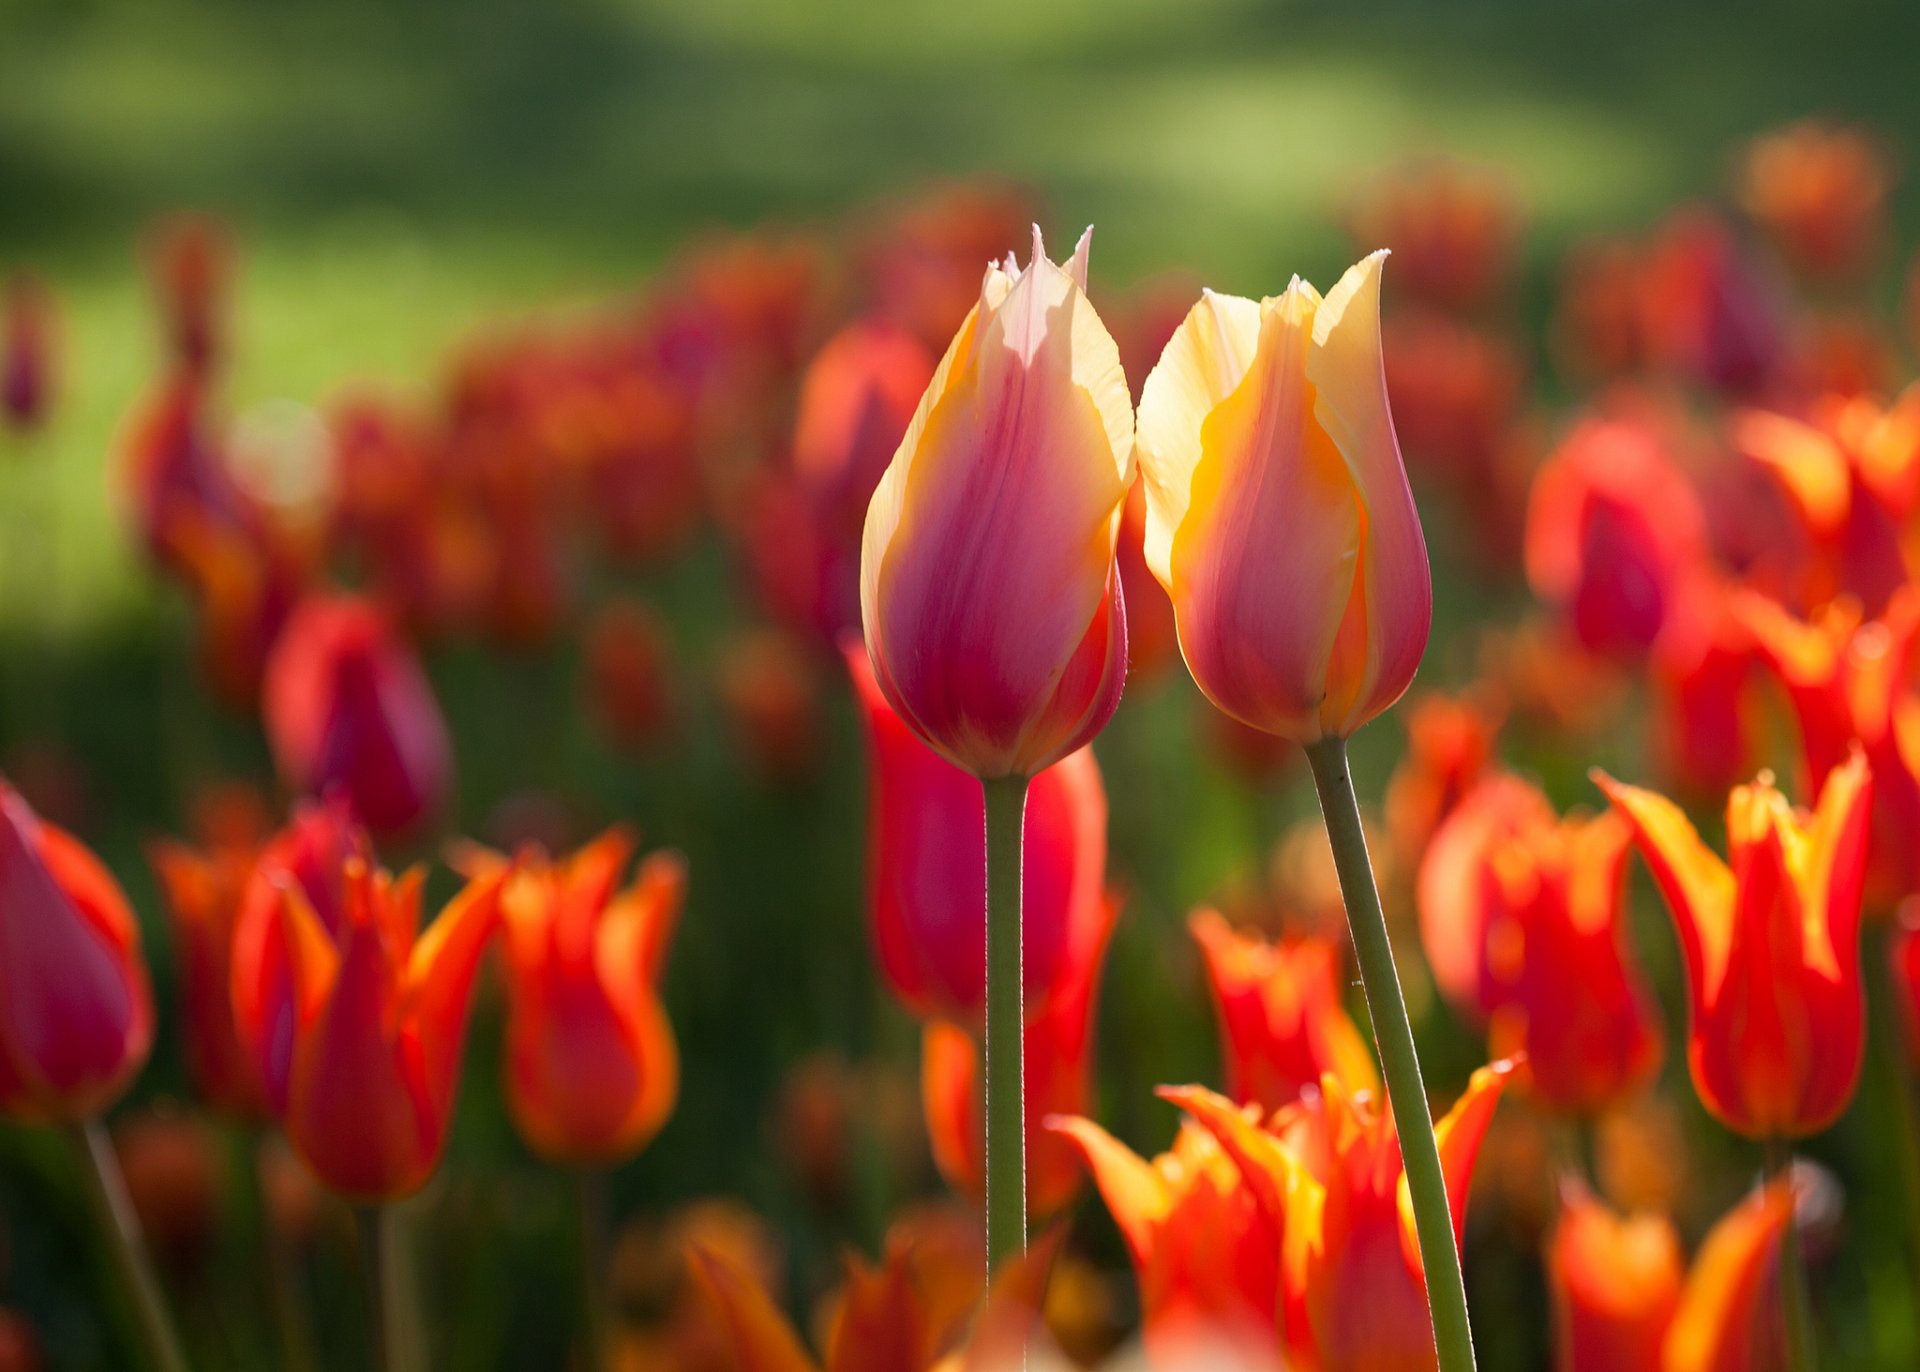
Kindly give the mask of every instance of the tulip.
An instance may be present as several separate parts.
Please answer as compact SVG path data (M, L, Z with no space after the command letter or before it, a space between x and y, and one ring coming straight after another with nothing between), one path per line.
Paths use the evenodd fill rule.
M1272 1347L1278 1342L1280 1312L1275 1299L1280 1274L1281 1236L1233 1162L1211 1133L1191 1121L1183 1124L1170 1150L1149 1161L1141 1158L1091 1120L1059 1116L1048 1126L1076 1146L1127 1246L1139 1288L1144 1340L1152 1356L1174 1367L1181 1352L1198 1342L1223 1341Z
M262 709L277 766L292 788L315 795L337 787L361 821L380 833L397 833L413 829L445 803L451 782L451 745L439 706L415 656L381 610L364 599L343 595L310 598L295 611L268 661Z
M661 740L673 720L673 653L670 632L659 616L640 600L613 600L595 613L586 630L585 653L588 702L606 734L623 749L638 749Z
M1678 1234L1666 1218L1648 1213L1625 1218L1614 1214L1576 1183L1563 1187L1561 1214L1546 1251L1546 1266L1554 1312L1556 1372L1660 1372L1663 1347L1681 1296L1684 1273Z
M1386 243L1403 261L1411 293L1442 308L1463 313L1485 306L1509 279L1515 264L1521 216L1511 187L1497 171L1443 160L1398 167L1379 177L1347 211L1347 226L1354 243Z
M1636 369L1643 362L1647 344L1639 299L1641 255L1634 244L1615 240L1596 239L1575 244L1564 259L1552 329L1554 352L1562 370L1577 380L1596 381L1620 376Z
M257 1119L267 1114L260 1075L241 1041L232 997L234 937L257 856L250 845L216 845L203 852L167 840L153 845L148 856L167 900L177 951L180 1005L187 1057L198 1091L209 1104L241 1120Z
M1868 132L1856 128L1804 121L1754 139L1745 156L1741 189L1743 203L1784 255L1804 274L1818 278L1846 278L1871 264L1886 236L1886 201L1896 173L1889 157Z
M1222 1097L1198 1087L1164 1089L1162 1093L1214 1134L1283 1238L1279 1296L1286 1354L1293 1372L1417 1372L1437 1366L1427 1292L1392 1118L1329 1076L1319 1092L1282 1111L1264 1127ZM1512 1065L1501 1063L1476 1071L1467 1091L1435 1128L1448 1184L1453 1245L1459 1244L1473 1164Z
M1762 390L1775 378L1783 358L1786 332L1784 314L1777 287L1736 240L1731 230L1710 212L1688 206L1672 215L1644 256L1636 280L1643 336L1652 358L1685 379L1725 394L1744 395Z
M1616 814L1561 819L1538 789L1512 776L1495 775L1478 785L1437 833L1423 860L1417 889L1421 932L1437 984L1463 1015L1488 1022L1490 1049L1499 1056L1525 1056L1519 1073L1537 1099L1555 1110L1582 1115L1597 1114L1647 1082L1663 1056L1658 1022L1650 994L1625 955L1624 873L1631 830Z
M1576 427L1536 475L1527 515L1526 570L1534 593L1560 610L1578 642L1589 651L1612 657L1636 658L1651 649L1673 614L1683 576L1705 555L1705 522L1698 497L1666 453L1659 437L1644 423L1625 420L1589 420Z
M1666 1340L1661 1372L1777 1372L1788 1367L1786 1333L1781 1316L1782 1252L1794 1225L1794 1200L1789 1183L1781 1179L1751 1196L1714 1226L1696 1258Z
M1133 474L1132 406L1114 342L1085 297L1088 237L1064 268L1048 261L1036 229L1031 263L989 268L978 302L945 355L868 507L861 563L862 616L873 670L884 697L917 734L963 769L983 778L1030 777L1092 739L1117 707L1126 661L1124 612L1114 556L1123 503Z
M156 1023L151 990L137 923L121 889L106 868L72 836L40 820L16 791L0 778L0 1112L26 1121L73 1123L91 1118L119 1097L147 1059Z
M186 213L155 226L146 243L147 267L162 320L168 352L177 372L204 375L224 364L229 347L229 298L231 286L233 246L226 227L211 217Z
M615 890L634 847L632 837L614 829L557 866L536 851L524 854L504 883L499 899L505 933L508 1005L506 1099L519 1132L536 1153L552 1162L576 1165L607 1164L629 1157L651 1140L670 1114L677 1093L679 1056L656 986L684 894L686 866L678 854L656 853L644 860L631 887Z
M1695 793L1716 794L1728 789L1753 769L1765 736L1766 721L1758 695L1761 661L1751 632L1734 609L1734 595L1713 576L1694 576L1670 612L1652 659L1656 751L1669 775Z
M1429 693L1410 701L1405 718L1407 749L1389 781L1383 805L1388 837L1396 853L1407 859L1424 852L1437 829L1473 787L1493 759L1505 709L1490 690L1477 688L1457 696Z
M46 422L55 382L55 318L51 293L39 280L23 273L9 279L0 293L0 427L22 435L32 433Z
M1723 861L1704 844L1678 807L1660 795L1593 774L1629 825L1674 917L1687 967L1690 1013L1689 1061L1696 1089L1707 1108L1733 1131L1762 1141L1791 1139L1820 1132L1842 1114L1857 1087L1864 1046L1864 1008L1858 944L1872 783L1866 759L1857 751L1825 781L1814 814L1794 810L1765 777L1730 794L1727 816L1729 861Z
M984 1003L984 919L979 897L985 869L984 804L979 784L916 737L883 697L864 653L850 642L843 646L869 741L868 902L875 953L892 990L915 1015L968 1022L978 1019ZM1023 967L1025 995L1036 1002L1062 978L1076 912L1101 901L1106 867L1107 802L1093 752L1083 748L1038 774L1028 792L1023 841Z
M1920 754L1912 741L1920 730L1920 705L1906 688L1920 631L1920 591L1906 588L1895 594L1882 618L1862 622L1857 606L1848 600L1827 606L1810 622L1798 620L1774 603L1756 595L1736 596L1732 611L1751 634L1757 650L1786 690L1800 729L1805 778L1809 789L1825 785L1857 746L1864 751L1872 776L1872 839L1868 846L1867 898L1874 909L1884 911L1920 888L1920 858L1909 838L1920 823Z
M1304 1090L1316 1088L1324 1075L1333 1075L1354 1093L1378 1093L1379 1081L1373 1060L1342 1001L1343 953L1327 938L1309 937L1270 943L1233 931L1216 911L1202 909L1191 917L1188 927L1202 952L1225 1047L1227 1095L1238 1102L1256 1104L1269 1113L1293 1103Z
M1119 908L1117 899L1103 895L1074 909L1059 975L1043 995L1027 1002L1024 1032L1024 1135L1031 1173L1025 1188L1026 1208L1033 1217L1048 1217L1072 1201L1082 1179L1078 1150L1045 1128L1049 1116L1084 1114L1090 1106L1093 1043L1099 987L1106 951ZM922 1096L935 1162L951 1185L969 1196L983 1196L987 1180L984 1139L982 1054L970 1029L938 1018L929 1022L923 1035Z
M1182 650L1198 685L1221 710L1259 729L1303 743L1349 734L1393 703L1409 684L1427 643L1433 601L1424 541L1394 436L1380 361L1378 305L1382 253L1353 267L1325 299L1297 279L1284 295L1259 302L1209 293L1194 307L1145 384L1140 410L1139 457L1148 492L1147 562L1173 600Z

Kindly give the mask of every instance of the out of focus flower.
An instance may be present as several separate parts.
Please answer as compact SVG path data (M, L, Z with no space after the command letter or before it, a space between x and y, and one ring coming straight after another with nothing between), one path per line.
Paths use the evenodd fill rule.
M1178 634L1174 609L1163 588L1156 581L1145 559L1144 545L1147 525L1147 499L1144 481L1136 478L1125 505L1116 557L1127 612L1128 670L1130 680L1152 679L1174 662L1179 654Z
M944 347L980 297L981 263L995 260L1009 241L1016 241L1036 215L1028 197L1014 188L984 184L963 184L919 194L897 212L881 219L861 249L859 275L871 293L874 312L907 328L930 350Z
M1885 320L1859 309L1827 308L1804 319L1787 358L1784 386L1789 395L1864 398L1887 394L1898 381L1903 364L1896 334Z
M340 798L323 803L301 803L289 824L262 849L247 881L231 936L231 1002L237 1037L269 1111L276 1116L285 1113L293 1068L293 1042L301 1011L300 990L294 975L294 950L287 944L294 927L281 916L286 890L294 889L333 941L345 930L348 864L369 865L373 859L370 842Z
M1499 464L1526 380L1524 367L1513 346L1498 335L1473 328L1437 313L1417 311L1390 317L1382 327L1382 347L1388 391L1392 398L1395 427L1410 467L1480 496L1503 493Z
M1319 1092L1278 1113L1265 1127L1225 1099L1198 1087L1162 1091L1216 1136L1284 1241L1279 1288L1281 1324L1290 1364L1304 1372L1357 1372L1372 1368L1432 1369L1436 1364L1432 1327L1397 1140L1390 1116L1330 1077ZM1461 1100L1435 1126L1458 1245L1474 1163L1511 1065L1501 1063L1477 1071Z
M868 508L862 555L862 604L867 646L882 693L915 732L964 769L982 777L1030 776L1090 741L1116 709L1126 666L1125 618L1114 554L1124 500L1133 475L1132 405L1115 345L1085 297L1089 237L1063 268L1047 259L1036 228L1031 262L989 269L978 304L951 344Z
M116 1121L111 1134L129 1197L149 1246L169 1271L202 1272L213 1250L222 1220L222 1163L217 1140L202 1119L165 1107L144 1109Z
M1510 717L1520 726L1532 726L1561 741L1589 738L1615 717L1624 699L1627 684L1616 664L1582 648L1544 618L1531 618L1510 629L1493 629L1482 633L1479 656L1480 672L1508 705Z
M9 278L0 292L0 427L18 434L30 433L45 425L56 384L56 319L51 291L42 281L23 272Z
M1098 991L1108 943L1120 906L1116 897L1080 901L1073 909L1058 975L1043 994L1026 999L1024 1078L1028 1172L1026 1192L1029 1213L1037 1218L1053 1215L1073 1199L1081 1180L1079 1150L1044 1126L1050 1115L1085 1115L1090 1105ZM929 1021L923 1037L922 1091L928 1131L936 1164L951 1185L973 1198L983 1194L983 1081L979 1047L972 1031L948 1020Z
M1920 1064L1920 903L1911 900L1902 906L1899 925L1892 936L1888 949L1889 972L1900 1012L1904 1046L1911 1063Z
M1526 541L1527 575L1536 595L1558 609L1577 640L1588 650L1611 657L1636 658L1653 647L1674 608L1680 581L1705 553L1705 526L1698 499L1652 429L1640 421L1589 419L1578 424L1536 476L1528 510Z
M1413 698L1402 714L1408 745L1387 784L1384 799L1384 817L1388 841L1409 864L1423 852L1437 829L1481 777L1493 759L1504 710L1491 689L1481 685L1455 696L1432 692Z
M1278 1341L1280 1310L1275 1298L1281 1267L1281 1232L1217 1139L1194 1121L1183 1122L1171 1150L1150 1160L1141 1158L1089 1119L1062 1116L1049 1126L1077 1147L1128 1248L1139 1288L1144 1337L1149 1351L1170 1361L1197 1338L1230 1339L1250 1346ZM1248 1106L1249 1115L1264 1115L1257 1106Z
M1224 1046L1227 1094L1237 1102L1258 1104L1266 1113L1288 1106L1330 1074L1355 1094L1378 1091L1379 1079L1370 1052L1342 1002L1344 950L1324 937L1303 937L1271 943L1234 932L1216 911L1202 909L1189 920L1189 929L1202 951Z
M291 1143L311 1171L330 1190L361 1203L399 1200L422 1187L437 1167L450 1126L474 978L498 917L502 872L471 881L426 931L419 928L424 873L417 868L397 879L350 856L340 874L344 898L336 926L329 927L306 900L297 881L283 881L274 917L281 927L271 955L249 970L236 960L236 977L251 969L263 983L292 987L289 1068L281 1122ZM236 984L236 1006L256 998L259 990Z
M135 919L121 889L104 866L71 835L41 821L4 779L0 779L0 1113L28 1122L73 1122L93 1116L117 1099L146 1060L153 1038L155 1019L151 988Z
M596 612L587 628L584 649L587 693L590 706L606 733L623 748L636 749L660 739L672 721L671 642L668 628L648 606L635 599L614 600Z
M1693 1169L1688 1125L1675 1103L1658 1094L1647 1093L1596 1121L1594 1140L1594 1173L1602 1192L1629 1210L1671 1213L1696 1194L1697 1179Z
M1823 279L1852 276L1871 264L1885 243L1886 201L1895 177L1890 158L1876 140L1863 129L1807 120L1754 139L1745 155L1739 187L1742 203L1796 269L1811 277Z
M872 493L908 428L934 369L934 360L913 336L885 323L857 323L837 332L811 361L800 385L790 469L770 478L751 505L744 550L762 600L786 620L832 644L860 623L860 550L865 515Z
M1554 1308L1556 1372L1658 1372L1668 1331L1680 1301L1684 1269L1678 1233L1665 1217L1652 1213L1622 1217L1607 1209L1576 1182L1562 1187L1562 1208L1546 1253L1546 1268Z
M446 803L452 779L451 742L434 693L412 650L379 606L350 594L310 597L291 617L267 664L262 710L278 769L291 788L308 795L339 791L360 820L379 833L413 831Z
M1396 168L1379 177L1349 205L1346 219L1350 240L1358 246L1383 245L1395 253L1406 289L1414 296L1445 309L1467 312L1483 307L1506 285L1514 267L1521 218L1511 186L1497 171L1441 159Z
M1736 415L1731 434L1733 445L1776 481L1812 549L1811 564L1798 569L1792 588L1805 604L1818 605L1842 595L1856 596L1870 615L1877 614L1909 579L1905 529L1920 502L1920 387L1913 387L1889 410L1869 400L1829 398L1815 408L1810 422L1760 410Z
M1554 351L1561 369L1578 380L1599 381L1633 372L1645 361L1646 344L1639 297L1641 286L1641 256L1630 243L1612 240L1596 240L1576 245L1565 258L1553 324Z
M1732 792L1726 813L1730 866L1705 846L1677 806L1654 793L1595 776L1633 832L1672 913L1687 966L1691 1023L1688 1059L1696 1089L1707 1108L1731 1130L1758 1139L1796 1138L1824 1130L1843 1112L1857 1087L1864 1046L1864 1007L1858 944L1869 827L1871 780L1865 757L1857 751L1825 781L1815 813L1795 811L1766 777Z
M823 671L819 662L790 634L774 628L750 627L735 633L723 647L714 669L715 684L744 752L765 777L790 779L808 774L818 759L820 743L819 713Z
M147 270L161 318L164 342L173 368L178 372L202 377L224 364L229 348L229 305L234 249L227 227L207 215L181 214L155 225L144 244Z
M1697 795L1722 793L1752 771L1763 744L1767 722L1759 692L1761 659L1750 631L1733 606L1733 592L1717 577L1704 571L1685 580L1666 618L1652 658L1653 747L1666 775Z
M520 853L498 894L507 954L506 1098L516 1126L533 1151L549 1161L571 1165L608 1164L627 1158L646 1145L664 1124L677 1098L679 1063L675 1040L656 988L684 896L686 867L680 855L663 851L645 858L629 888L616 889L635 845L631 836L614 829L557 865L535 850ZM499 859L485 859L477 870L499 870Z
M1183 653L1198 685L1221 710L1263 731L1304 743L1349 735L1403 694L1425 652L1433 600L1424 540L1397 446L1382 372L1378 310L1382 252L1352 267L1325 299L1297 279L1283 296L1259 301L1207 293L1194 308L1146 382L1140 411L1139 456L1149 495L1146 561L1173 599Z
M1662 1372L1785 1372L1787 1347L1780 1276L1780 1256L1787 1225L1794 1223L1794 1199L1788 1181L1774 1183L1743 1201L1711 1230L1695 1259L1666 1339Z
M161 841L151 846L148 857L166 897L175 944L182 1028L188 1060L199 1094L216 1108L246 1120L266 1113L258 1072L239 1041L232 1000L232 952L244 895L258 856L253 844L216 844L201 852L174 841Z
M1518 1074L1541 1101L1559 1111L1596 1114L1645 1082L1657 1067L1663 1051L1651 995L1628 960L1624 939L1624 867L1631 832L1615 814L1561 819L1539 789L1514 777L1496 774L1476 786L1436 835L1421 864L1418 901L1423 942L1437 983L1458 1010L1489 1025L1490 1049L1498 1056L1525 1054Z
M1857 746L1864 751L1872 776L1872 840L1868 846L1867 901L1882 913L1920 888L1920 856L1910 838L1920 824L1920 703L1911 692L1914 652L1920 641L1920 592L1905 587L1895 594L1882 618L1863 622L1856 605L1849 600L1826 606L1812 623L1797 620L1772 602L1756 595L1735 598L1734 611L1752 634L1758 651L1785 689L1798 723L1808 791L1825 785Z
M1642 327L1652 358L1688 381L1728 395L1751 395L1765 388L1775 377L1784 357L1786 330L1777 289L1725 224L1708 211L1687 207L1670 217L1643 259L1638 297L1642 308Z
M884 701L859 644L849 641L845 653L866 727L870 760L868 815L867 889L874 950L889 985L913 1013L971 1023L984 1003L986 921L981 895L985 882L984 800L979 783L920 741ZM1093 752L1083 748L1038 774L1029 790L1024 820L1022 928L1025 992L1033 1002L1043 998L1066 976L1075 932L1104 900L1108 803Z

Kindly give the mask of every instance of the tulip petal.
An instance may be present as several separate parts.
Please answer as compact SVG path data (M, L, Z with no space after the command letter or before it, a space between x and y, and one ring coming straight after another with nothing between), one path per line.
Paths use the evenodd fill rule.
M724 1338L742 1372L819 1372L817 1365L806 1353L792 1327L771 1302L756 1280L730 1257L717 1250L697 1246L691 1251L688 1267L699 1290L724 1331Z
M1146 1267L1154 1249L1157 1229L1171 1211L1174 1199L1166 1180L1156 1168L1091 1120L1078 1117L1050 1117L1046 1122L1048 1129L1072 1142L1078 1148L1106 1204L1129 1247L1137 1268Z
M1645 789L1620 783L1596 769L1590 775L1632 827L1641 851L1668 902L1687 950L1690 969L1699 969L1695 977L1700 986L1716 986L1723 977L1731 949L1735 891L1734 875L1724 862L1702 842L1692 824L1671 800Z

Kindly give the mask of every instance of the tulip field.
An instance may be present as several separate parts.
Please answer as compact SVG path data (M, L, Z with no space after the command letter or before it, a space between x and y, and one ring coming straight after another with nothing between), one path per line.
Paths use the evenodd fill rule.
M874 6L646 0L392 12L347 2L27 4L0 13L0 1372L1816 1372L1920 1369L1920 117L1910 74L1920 23L1894 6L1761 4L1738 24L1704 6L1259 6L1228 0Z

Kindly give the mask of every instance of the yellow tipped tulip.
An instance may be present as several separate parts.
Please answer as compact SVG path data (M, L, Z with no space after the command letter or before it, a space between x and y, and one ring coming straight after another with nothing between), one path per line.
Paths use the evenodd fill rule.
M1182 649L1197 684L1220 709L1255 728L1305 744L1327 737L1344 738L1393 703L1408 686L1426 647L1433 599L1424 539L1395 438L1381 361L1378 303L1383 251L1353 266L1325 298L1296 278L1282 296L1258 301L1207 292L1191 311L1144 384L1137 447L1148 495L1146 562L1173 599Z
M987 270L978 304L959 328L869 505L862 550L861 593L866 643L877 681L890 706L931 746L974 775L1030 777L1092 739L1118 705L1126 661L1124 609L1113 557L1122 510L1133 472L1133 415L1117 347L1085 295L1089 236L1064 266L1048 261L1036 227L1030 264L1022 271L1011 258Z

